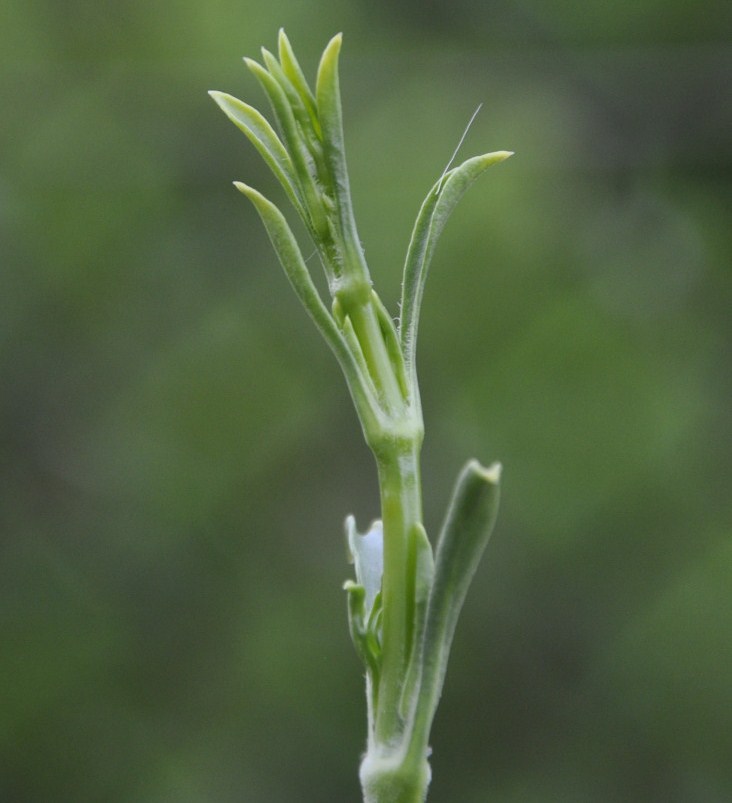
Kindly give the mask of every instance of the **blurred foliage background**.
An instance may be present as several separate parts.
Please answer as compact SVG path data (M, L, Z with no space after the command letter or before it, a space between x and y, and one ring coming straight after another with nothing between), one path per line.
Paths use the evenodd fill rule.
M288 288L254 212L229 182L242 178L280 201L283 195L248 143L210 102L206 89L225 89L264 108L264 100L239 58L275 46L277 28L284 24L309 75L330 35L345 31L341 79L356 212L375 282L395 313L403 253L420 201L446 163L476 105L485 102L460 155L506 148L518 153L472 188L447 228L427 286L419 354L427 431L424 453L425 517L434 536L461 462L471 456L504 462L504 503L494 537L464 612L433 737L433 803L713 802L732 801L732 618L730 258L732 254L732 6L720 0L561 3L536 0L323 0L110 2L6 0L0 13L0 422L0 800L10 803L293 803L359 800L356 768L365 733L361 670L348 638L342 582L348 575L341 521L353 511L363 527L379 511L374 471L337 367Z

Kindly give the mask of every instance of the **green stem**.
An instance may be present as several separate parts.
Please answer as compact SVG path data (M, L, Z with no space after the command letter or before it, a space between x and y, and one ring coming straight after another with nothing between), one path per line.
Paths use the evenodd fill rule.
M410 557L410 534L422 520L421 488L419 462L420 443L416 440L403 444L394 443L393 448L377 459L384 533L384 565L382 585L383 603L382 665L381 669L379 703L376 719L376 741L382 745L392 743L401 736L403 725L399 712L399 706L411 641L411 628L413 619L415 568Z

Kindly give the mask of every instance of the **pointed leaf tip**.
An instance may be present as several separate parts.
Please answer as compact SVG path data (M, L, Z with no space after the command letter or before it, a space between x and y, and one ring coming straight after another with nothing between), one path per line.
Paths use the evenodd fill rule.
M207 93L218 106L225 110L224 108L228 95L222 91L214 90L209 90Z
M478 161L484 168L504 161L514 155L514 152L508 151L497 151L485 154L477 158Z
M338 33L331 38L323 52L321 59L321 64L325 64L331 60L337 60L342 45L343 33Z
M423 203L414 226L405 264L402 286L401 310L399 327L401 344L409 372L414 371L416 342L420 309L427 272L439 237L448 218L464 193L483 171L494 164L501 162L513 154L508 151L498 151L472 157L457 166L446 170L429 192Z
M243 60L247 68L256 76L262 72L266 72L265 68L258 62L254 59L244 56Z
M233 184L236 189L246 196L251 200L254 201L256 197L261 195L257 191L248 185L240 181L234 181Z

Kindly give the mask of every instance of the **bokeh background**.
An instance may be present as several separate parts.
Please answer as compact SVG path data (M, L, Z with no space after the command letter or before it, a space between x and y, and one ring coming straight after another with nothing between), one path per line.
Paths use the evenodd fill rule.
M421 330L420 365L427 431L424 456L426 519L434 536L459 467L469 456L504 462L504 501L497 529L464 611L433 737L433 803L719 803L732 801L732 618L730 258L732 254L732 5L721 0L558 3L539 0L328 0L324 2L5 0L0 13L0 455L0 800L4 803L324 803L359 800L356 770L365 730L361 669L348 639L342 583L348 575L341 521L352 511L362 526L378 513L375 474L337 367L291 293L254 212L229 182L241 178L281 201L283 195L248 143L205 95L213 87L265 105L239 58L274 44L284 24L309 75L330 35L345 31L341 78L355 207L375 282L394 313L407 238L422 197L443 169L477 103L484 102L460 155L511 148L517 157L487 173L462 202L444 235L428 284Z

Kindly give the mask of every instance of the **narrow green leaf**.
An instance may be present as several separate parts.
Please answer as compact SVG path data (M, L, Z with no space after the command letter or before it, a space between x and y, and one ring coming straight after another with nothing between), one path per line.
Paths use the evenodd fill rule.
M285 76L279 63L274 55L270 51L263 47L261 49L262 59L267 70L281 83L280 78Z
M289 40L285 33L284 29L280 29L278 40L278 51L280 63L284 72L298 92L310 115L312 125L319 139L322 135L318 118L315 97L311 89L295 55Z
M366 382L374 398L377 398L379 394L369 370L363 351L362 346L355 332L352 321L348 315L344 315L339 319L337 314L336 319L339 323L343 337L344 337L358 365L365 382ZM339 310L340 305L333 304L335 310Z
M323 146L323 154L328 170L336 205L339 225L346 249L345 260L345 268L357 269L363 276L369 276L357 232L353 213L346 162L338 72L338 59L343 37L339 34L331 39L322 56L318 69L316 85L316 100L319 120L322 128Z
M324 163L319 121L311 113L308 107L309 98L303 96L273 54L262 47L262 55L266 68L284 92L294 119L298 138L304 147L307 153L306 161L309 167L310 174L316 177L318 181L327 183L328 179L326 167Z
M421 663L420 701L416 715L416 725L427 735L442 688L447 661L458 617L471 582L491 534L497 513L499 497L500 464L485 469L474 459L466 464L458 478L437 547L435 559L434 576L425 618Z
M361 343L355 331L351 318L344 310L338 295L335 295L332 304L332 310L334 318L351 350L361 370L362 374L367 382L373 394L374 398L378 397L379 393L371 375Z
M378 426L379 409L378 404L353 354L323 302L312 280L297 242L284 216L275 205L256 190L241 182L234 182L238 190L248 197L260 215L279 260L295 292L337 358L345 375L364 427L368 426Z
M371 300L376 312L379 325L389 358L392 364L402 395L405 400L419 404L419 398L409 399L409 385L405 369L404 359L393 319L374 289L371 289Z
M414 379L416 342L419 314L427 272L439 237L449 216L467 189L485 169L511 156L512 152L498 151L469 159L446 173L434 185L425 199L415 222L406 258L403 277L399 332L401 344L408 370Z
M316 104L326 146L326 155L330 165L333 179L337 182L345 182L345 189L348 190L348 179L345 162L344 140L338 70L339 55L342 43L342 34L338 34L330 40L323 53L318 68L316 82Z
M308 207L314 202L320 205L314 185L314 179L317 172L308 151L306 142L301 137L289 100L285 91L273 75L260 64L253 59L245 58L244 61L249 69L258 80L269 100L280 131L292 161L299 184L308 202Z
M367 622L365 607L365 590L363 586L351 580L347 580L343 587L348 596L348 620L351 639L357 654L366 668L369 681L367 685L367 696L369 727L371 729L378 701L378 694L380 674L381 647L370 622Z
M347 580L342 588L348 592L349 620L349 628L355 648L367 668L371 671L372 675L378 677L380 646L369 626L367 620L367 610L365 604L365 589L359 584L351 580Z
M260 154L285 189L289 198L301 216L304 216L304 207L297 186L297 181L291 160L284 146L267 120L259 111L240 100L228 94L216 91L209 91L210 95L233 123L244 133Z
M414 526L411 536L412 540L411 548L413 552L415 567L414 574L415 580L414 595L414 630L416 635L421 634L423 627L429 598L434 581L435 563L432 548L423 525L417 522Z
M365 632L366 628L365 605L365 590L363 586L354 581L349 579L344 583L343 588L348 593L349 617L349 627L354 645L360 653L361 650L361 638Z
M313 138L315 134L311 132L312 126L311 118L305 103L299 92L285 72L280 63L273 54L262 47L262 55L265 67L284 91L294 116L300 127L301 133L309 132Z

